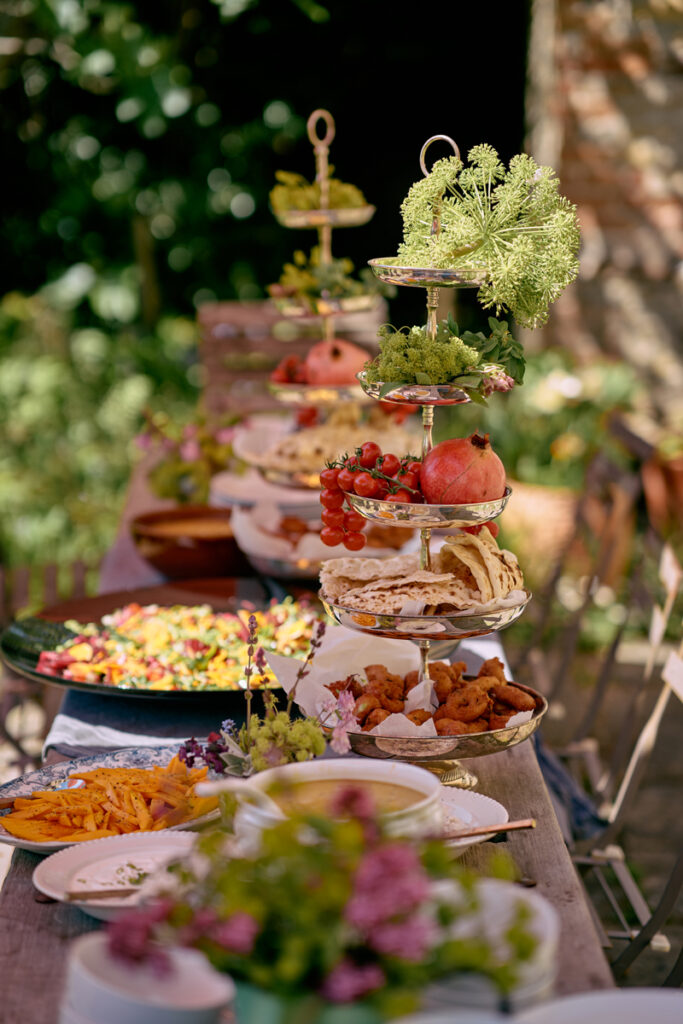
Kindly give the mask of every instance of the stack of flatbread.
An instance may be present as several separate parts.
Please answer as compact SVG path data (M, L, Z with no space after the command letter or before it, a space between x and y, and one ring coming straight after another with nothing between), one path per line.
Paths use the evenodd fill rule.
M421 613L433 615L447 614L482 605L492 608L514 591L523 589L523 577L516 558L510 551L500 549L488 529L483 529L478 536L462 533L449 535L440 551L434 558L432 571L419 569L419 555L410 554L384 559L338 557L324 562L320 573L321 597L330 603L346 608L382 614Z

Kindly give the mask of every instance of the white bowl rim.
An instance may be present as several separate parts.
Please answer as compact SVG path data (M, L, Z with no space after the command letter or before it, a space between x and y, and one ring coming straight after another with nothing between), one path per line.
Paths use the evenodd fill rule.
M400 811L389 812L381 817L391 818L409 813L411 815L438 801L441 785L437 776L426 769L408 763L390 760L374 760L339 757L294 763L264 770L251 777L249 783L264 791L269 784L279 778L291 778L296 781L321 778L334 779L347 779L350 785L357 781L390 781L423 793L423 798ZM253 806L248 809L270 820L271 816L266 810Z

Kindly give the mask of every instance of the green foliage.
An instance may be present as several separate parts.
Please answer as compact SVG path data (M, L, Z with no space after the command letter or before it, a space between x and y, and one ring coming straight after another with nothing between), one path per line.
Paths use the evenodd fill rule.
M323 733L319 723L315 719L305 718L291 720L287 712L274 710L263 718L251 717L241 744L248 749L254 771L260 771L293 761L305 761L324 753L326 745Z
M180 318L163 318L154 333L122 325L108 332L96 327L74 327L72 312L51 305L47 290L30 298L13 293L0 302L0 420L4 425L0 438L0 555L4 565L43 564L56 561L67 563L79 558L95 564L113 540L135 450L133 444L145 406L159 403L171 417L194 401L194 389L186 377L194 363L195 325Z
M439 384L449 383L479 362L479 354L474 347L468 347L452 329L449 321L445 320L438 325L435 339L429 338L426 327L415 326L398 331L388 325L381 327L378 333L380 340L380 355L366 366L367 379L371 382L383 381L400 383Z
M375 294L389 294L394 290L382 284L369 269L364 268L357 278L353 278L354 264L347 258L334 259L329 263L321 263L321 248L315 245L308 256L299 249L293 255L293 262L285 264L279 284L269 289L273 297L293 297L309 306L321 298L337 300Z
M270 191L270 202L274 211L281 213L291 210L319 210L321 206L320 183L316 180L310 183L302 175L290 172L276 171L276 178L279 183ZM333 209L362 207L368 203L363 194L356 186L331 177L328 180L328 206ZM333 168L329 167L332 175Z
M522 153L511 160L507 171L492 146L478 145L470 151L466 168L456 156L439 160L425 178L413 185L402 205L405 237L397 255L401 263L419 267L471 269L482 271L485 281L477 295L483 307L510 311L521 326L538 327L547 321L548 307L578 274L577 254L580 240L575 207L559 193L557 180L551 167L539 167L531 157ZM432 234L435 217L440 219L440 232Z

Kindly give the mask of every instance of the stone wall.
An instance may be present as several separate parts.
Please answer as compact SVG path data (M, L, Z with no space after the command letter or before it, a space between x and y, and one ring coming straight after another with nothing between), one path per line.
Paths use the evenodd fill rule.
M654 418L683 427L681 393L683 378L683 0L532 0L527 107L528 151L540 162L557 168L563 191L578 206L583 238L580 277L553 307L549 325L530 342L565 346L585 361L603 353L624 359L635 366L648 388Z

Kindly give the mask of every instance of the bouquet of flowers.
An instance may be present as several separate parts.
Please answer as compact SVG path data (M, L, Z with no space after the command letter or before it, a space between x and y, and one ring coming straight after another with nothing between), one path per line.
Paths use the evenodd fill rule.
M201 835L191 858L176 867L174 889L161 902L123 917L110 927L111 954L131 962L153 959L163 972L169 944L188 946L202 951L219 971L230 973L238 983L238 1018L249 1024L263 1018L263 1000L280 1001L287 1020L325 1021L329 1007L340 1004L348 1015L338 1019L377 1021L414 1011L430 981L464 973L486 977L502 994L512 987L537 947L527 905L512 887L486 882L514 894L505 914L499 915L500 896L484 905L480 883L453 860L451 851L439 840L417 842L385 835L367 791L351 786L338 790L327 815L294 815L264 832L257 854L242 857L223 832Z

